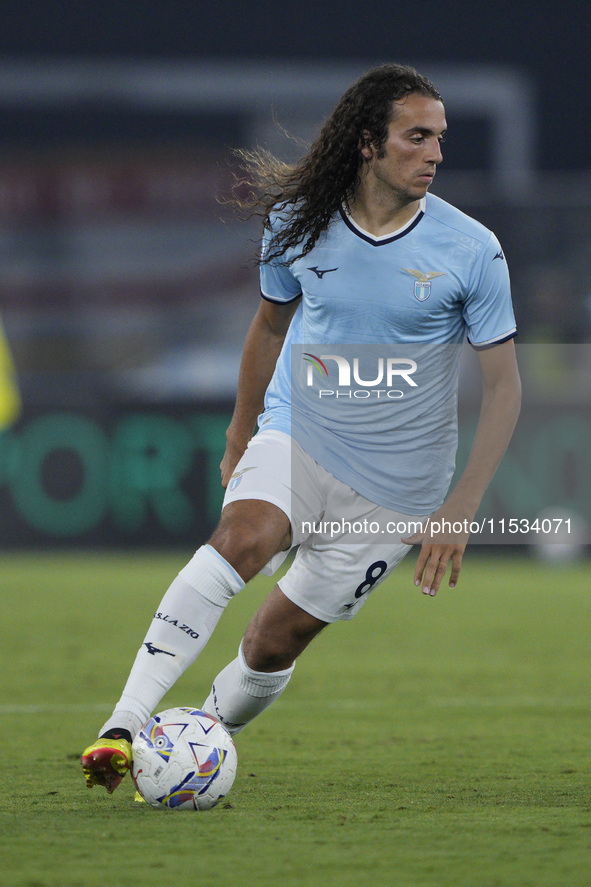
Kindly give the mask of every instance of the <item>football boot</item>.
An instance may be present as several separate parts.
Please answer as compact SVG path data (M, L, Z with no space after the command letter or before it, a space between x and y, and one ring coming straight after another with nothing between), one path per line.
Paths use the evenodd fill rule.
M130 769L132 758L131 741L125 738L112 738L102 737L83 751L81 758L81 762L86 781L87 787L91 788L97 785L104 786L108 793L112 793L118 786L126 773Z

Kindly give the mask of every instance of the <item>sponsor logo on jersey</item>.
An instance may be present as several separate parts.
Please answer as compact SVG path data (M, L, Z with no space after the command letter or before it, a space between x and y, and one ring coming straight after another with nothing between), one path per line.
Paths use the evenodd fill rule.
M250 466L240 470L236 472L231 476L230 481L228 485L228 490L233 491L237 488L246 472L254 469L257 466Z
M431 293L431 281L436 278L442 276L446 276L447 272L422 272L416 269L404 268L402 270L415 277L414 293L415 297L418 301L423 302L427 300Z
M495 259L499 259L504 260L504 254L501 248L493 258L493 262Z

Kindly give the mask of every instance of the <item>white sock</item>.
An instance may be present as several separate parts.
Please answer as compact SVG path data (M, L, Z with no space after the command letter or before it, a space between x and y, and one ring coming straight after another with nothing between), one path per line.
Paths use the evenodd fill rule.
M128 729L133 738L148 719L162 698L189 666L193 664L207 643L229 600L245 586L243 580L225 559L209 545L201 547L172 583L161 602L133 665L122 695L112 715L101 729L99 736L114 728Z
M224 668L214 680L211 692L201 708L219 719L232 736L237 734L281 695L288 683L295 667L295 663L287 670L270 673L258 672L251 669L246 663L241 643L237 658Z

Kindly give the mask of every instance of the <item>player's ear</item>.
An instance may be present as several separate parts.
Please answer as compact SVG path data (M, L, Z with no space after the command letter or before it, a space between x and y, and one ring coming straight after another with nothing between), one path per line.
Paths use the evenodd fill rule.
M360 152L364 160L369 160L373 157L373 152L371 144L371 135L368 129L364 129L361 133L359 142L359 146Z

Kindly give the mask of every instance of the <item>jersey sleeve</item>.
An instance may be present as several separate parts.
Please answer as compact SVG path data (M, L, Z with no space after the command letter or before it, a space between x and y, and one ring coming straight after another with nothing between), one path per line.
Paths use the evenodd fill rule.
M495 235L491 233L472 269L467 296L464 303L463 314L466 324L469 343L476 347L497 344L516 336L516 326L511 297L509 273L503 251Z
M278 223L276 217L271 219L271 228L266 228L263 235L261 254L262 263L260 267L260 285L262 297L268 301L280 303L288 303L300 297L302 293L300 284L291 271L289 265L285 264L285 256L277 260L264 261L265 254Z

